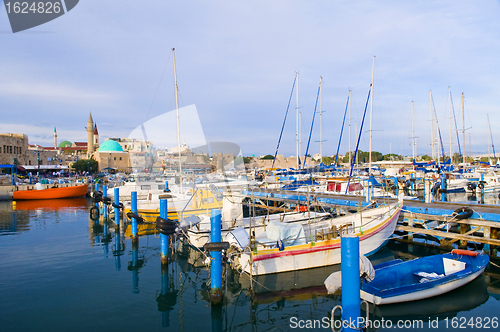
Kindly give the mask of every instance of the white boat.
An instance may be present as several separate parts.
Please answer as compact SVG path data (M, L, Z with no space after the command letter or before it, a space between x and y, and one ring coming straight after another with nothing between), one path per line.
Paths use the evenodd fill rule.
M363 281L361 292L361 298L376 305L415 301L443 294L466 284L478 277L484 270L489 261L489 256L477 252L455 249L450 253L441 255L435 255L404 262L399 259L374 266L375 272L375 278L370 281Z
M393 234L402 206L402 195L398 203L383 205L342 217L334 218L314 223L302 225L294 229L286 229L286 223L277 227L279 232L256 235L254 243L246 247L240 247L240 253L233 261L233 267L253 275L261 275L326 266L340 263L340 236L345 233L358 235L360 239L360 253L366 256L375 253L389 238ZM281 239L276 240L276 233L283 235ZM245 242L250 242L247 234Z
M469 181L464 187L465 191L469 193L482 192L484 189L484 192L492 192L500 189L500 180L495 172L491 171L484 175L483 176L483 180L473 181ZM480 174L478 174L476 178L480 178Z

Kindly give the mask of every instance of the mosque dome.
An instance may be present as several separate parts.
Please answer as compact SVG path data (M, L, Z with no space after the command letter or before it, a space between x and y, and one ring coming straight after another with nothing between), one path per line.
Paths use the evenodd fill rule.
M58 146L59 148L70 147L73 145L70 141L64 140L66 141L61 142Z
M113 140L110 140L108 139L99 147L98 152L123 152L123 149L119 143Z

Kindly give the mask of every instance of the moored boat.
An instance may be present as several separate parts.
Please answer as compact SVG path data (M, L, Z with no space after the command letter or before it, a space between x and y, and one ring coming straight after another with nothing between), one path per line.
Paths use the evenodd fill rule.
M378 305L419 300L443 294L466 284L478 277L484 270L489 261L489 256L472 251L455 249L450 253L425 257L404 262L399 259L374 266L375 270L375 277L371 282L363 281L360 297L367 301Z
M382 247L393 233L402 207L402 195L400 198L399 203L384 205L342 217L333 218L319 222L311 223L307 226L292 225L293 230L286 230L286 224L282 223L277 231L280 235L285 234L294 241L287 241L291 244L285 243L285 239L276 241L276 237L270 238L265 233L260 237L256 235L254 247L247 251L248 247L242 248L238 258L232 262L236 269L244 271L252 275L261 275L313 268L318 267L339 264L341 259L340 250L340 235L347 233L359 236L360 240L360 253L364 255L372 254Z
M50 188L37 190L19 190L13 192L13 200L33 200L52 199L69 198L83 196L87 194L88 186L85 184L75 186L65 187Z

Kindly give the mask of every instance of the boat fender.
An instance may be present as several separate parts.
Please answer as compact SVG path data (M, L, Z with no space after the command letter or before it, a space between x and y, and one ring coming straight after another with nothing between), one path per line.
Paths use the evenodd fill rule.
M228 242L208 242L210 243L206 243L203 247L205 251L218 251L225 250L229 249L230 245L230 243Z
M103 197L102 200L104 204L109 205L110 205L112 201L111 198L107 197Z
M473 214L474 212L471 208L467 207L462 207L457 209L452 213L452 217L453 217L459 220L466 219L470 218Z
M161 234L168 235L168 236L173 234L176 232L177 224L175 221L169 219L165 219L160 217L157 217L156 222L156 228Z
M282 240L278 240L277 243L277 248L280 250L278 251L283 251L285 248L284 244Z
M99 216L99 210L96 206L92 206L89 211L89 215L90 219L94 221L98 220Z
M114 202L110 204L115 208L124 209L124 206L122 202L118 203L120 204L115 204Z
M461 249L453 249L452 252L452 254L455 254L464 256L468 256L477 257L479 254L479 252L467 250Z
M473 191L476 189L476 184L474 183L469 183L467 186L468 190Z
M138 223L143 223L144 221L144 219L140 216L138 214L131 212L129 212L125 215L130 219L134 218Z
M477 187L482 190L483 188L484 190L484 183L480 182L482 183L479 183Z

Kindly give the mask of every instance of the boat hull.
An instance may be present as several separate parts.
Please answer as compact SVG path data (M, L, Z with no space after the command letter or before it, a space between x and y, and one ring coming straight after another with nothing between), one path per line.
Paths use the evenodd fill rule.
M66 187L51 188L39 190L35 190L13 191L13 200L35 200L52 199L69 198L83 196L87 194L88 185L80 185L76 186Z
M427 289L415 292L385 298L371 294L361 290L361 298L371 303L378 305L397 303L414 301L428 298L444 294L465 285L470 282L476 278L484 272L485 266L482 269L464 278L455 280Z
M415 301L440 295L460 287L472 281L482 273L489 261L489 257L483 254L479 255L475 252L454 249L451 253L424 257L404 262L398 262L375 266L375 278L371 281L364 281L361 290L361 298L376 305Z
M243 252L239 260L240 264L244 271L252 275L261 275L314 268L319 267L337 264L341 262L340 236L339 238L300 245L288 247L281 251L279 249L267 250L262 254L247 252ZM383 246L388 239L393 233L402 207L398 207L378 224L368 229L362 229L364 231L353 233L360 237L360 253L366 256L375 253L379 248Z

